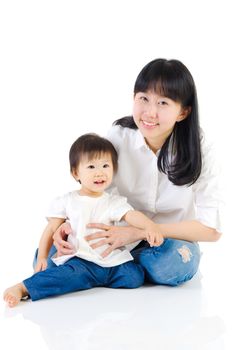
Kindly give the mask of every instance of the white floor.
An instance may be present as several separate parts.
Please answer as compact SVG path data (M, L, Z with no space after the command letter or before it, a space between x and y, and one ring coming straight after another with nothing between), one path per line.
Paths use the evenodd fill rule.
M114 119L131 114L133 83L140 69L150 60L158 57L177 58L187 64L195 79L198 91L203 129L209 132L217 142L220 158L223 165L223 183L227 197L228 221L223 239L217 243L202 243L201 274L186 284L177 288L158 286L146 286L136 290L113 290L100 288L36 302L22 302L14 309L7 309L0 295L0 350L22 349L27 350L137 350L232 350L232 337L231 236L230 213L232 192L231 185L231 161L229 161L231 133L230 120L231 78L231 34L230 1L194 1L189 7L186 1L164 1L143 1L12 1L0 1L1 93L0 113L1 117L0 153L1 165L0 198L1 216L0 261L0 294L10 285L23 279L31 273L32 255L45 223L42 219L46 211L46 206L53 197L66 192L70 184L67 156L70 143L83 132L96 132L104 136Z
M1 327L0 348L5 350L17 348L62 350L71 349L91 350L106 349L116 350L143 349L168 349L219 350L232 348L232 314L231 301L232 289L228 281L231 277L231 273L225 267L229 260L229 250L228 243L223 239L216 244L203 244L202 249L201 273L184 285L176 288L160 286L147 286L134 290L115 290L100 288L80 292L36 302L26 301L22 302L14 309L7 308L1 299L0 306L0 321ZM2 273L1 280L1 293L9 281L9 277L2 278ZM216 260L216 255L221 257Z

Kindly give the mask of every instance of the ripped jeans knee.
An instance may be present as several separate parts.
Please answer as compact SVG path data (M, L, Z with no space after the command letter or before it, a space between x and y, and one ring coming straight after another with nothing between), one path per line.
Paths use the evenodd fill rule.
M134 252L135 259L144 269L147 281L156 284L161 284L173 286L176 286L190 280L194 276L198 269L201 255L198 243L172 239L166 239L162 245L158 247L149 247L138 250L138 253Z

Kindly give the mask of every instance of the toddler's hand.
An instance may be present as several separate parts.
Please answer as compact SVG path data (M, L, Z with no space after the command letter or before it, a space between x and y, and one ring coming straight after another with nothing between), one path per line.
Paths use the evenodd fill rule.
M47 259L45 258L40 258L42 259L38 259L37 263L34 270L35 273L41 271L46 270L47 266Z
M163 236L159 231L152 229L153 230L148 230L146 233L146 239L147 241L150 245L150 247L156 246L156 247L161 245L162 244L164 240Z

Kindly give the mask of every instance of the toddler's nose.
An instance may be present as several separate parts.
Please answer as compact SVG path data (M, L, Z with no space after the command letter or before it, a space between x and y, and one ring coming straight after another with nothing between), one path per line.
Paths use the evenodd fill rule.
M102 176L103 173L103 169L99 168L97 168L95 174L97 176Z

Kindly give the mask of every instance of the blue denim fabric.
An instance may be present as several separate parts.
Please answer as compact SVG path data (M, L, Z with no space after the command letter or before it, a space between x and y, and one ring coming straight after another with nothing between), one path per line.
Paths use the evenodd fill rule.
M142 267L131 261L120 265L108 268L104 268L94 263L75 257L74 257L62 265L48 268L35 274L29 278L24 280L23 282L27 289L30 296L33 301L51 296L55 296L86 289L103 286L111 288L136 288L141 286L144 282L144 273Z
M198 269L201 255L198 243L172 239L165 239L164 243L158 247L149 247L149 245L144 242L142 247L136 248L130 253L134 256L134 261L142 266L145 272L145 281L155 284L160 284L165 285L176 286L189 280L194 276Z
M103 268L93 263L77 258L73 258L63 265L58 267L48 258L48 269L35 275L24 281L32 300L40 299L48 296L57 295L84 289L88 289L93 287L102 286L117 288L121 287L126 288L136 288L143 284L143 277L140 266L141 266L145 273L145 281L156 284L176 286L189 280L194 276L198 269L201 255L198 243L172 239L165 239L164 243L160 246L151 248L147 242L143 242L131 252L134 258L135 264L131 262L110 268ZM49 254L49 258L57 251L53 245ZM37 258L37 250L36 252L33 265L35 265ZM187 253L186 257L183 252ZM116 282L112 282L116 279Z

